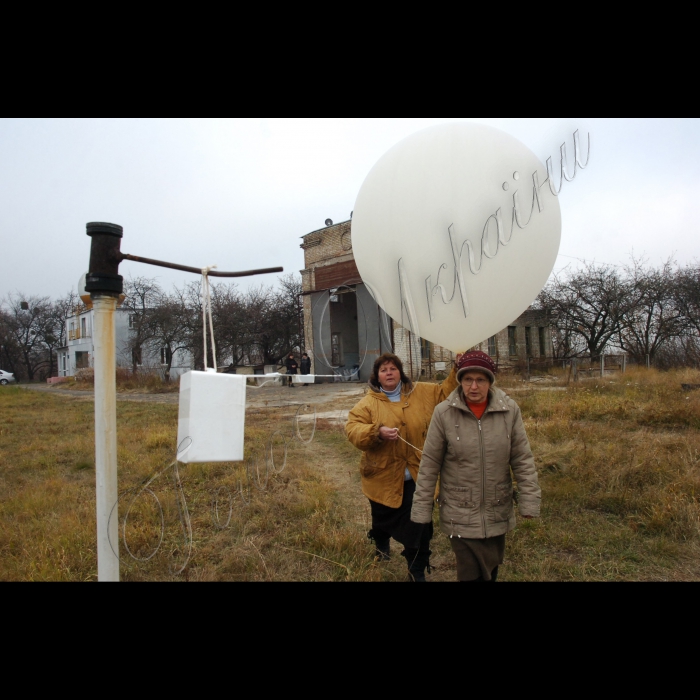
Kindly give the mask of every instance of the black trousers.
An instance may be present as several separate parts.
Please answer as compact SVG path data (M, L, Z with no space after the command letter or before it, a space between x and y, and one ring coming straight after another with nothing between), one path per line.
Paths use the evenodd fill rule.
M391 508L370 500L372 520L372 529L369 535L377 542L385 541L392 537L403 545L407 549L423 551L429 550L429 545L433 535L433 523L423 524L413 523L410 518L413 497L415 490L415 483L412 478L404 483L404 488L402 502L398 508Z

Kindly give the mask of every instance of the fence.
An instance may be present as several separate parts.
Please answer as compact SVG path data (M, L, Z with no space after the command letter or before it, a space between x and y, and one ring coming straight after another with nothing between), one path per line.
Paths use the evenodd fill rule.
M624 373L629 363L627 355L623 354L604 354L597 358L585 357L579 357L566 359L544 358L530 358L522 359L515 363L499 367L502 371L518 373L522 374L525 378L530 379L535 375L549 374L554 369L560 368L566 372L568 369L568 377L576 382L579 376L588 377L603 376L616 373Z

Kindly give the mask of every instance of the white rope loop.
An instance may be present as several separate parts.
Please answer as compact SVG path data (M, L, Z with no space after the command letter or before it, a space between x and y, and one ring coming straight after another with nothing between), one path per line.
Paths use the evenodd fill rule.
M203 284L202 289L203 332L204 360L204 371L207 371L207 357L208 353L207 348L207 315L208 315L212 349L213 363L214 370L217 370L216 352L215 345L212 315L211 304L210 285L208 275L209 271L217 267L215 264L202 269Z
M407 441L399 435L397 435L398 439L402 441L418 452L422 454L423 451L413 445Z

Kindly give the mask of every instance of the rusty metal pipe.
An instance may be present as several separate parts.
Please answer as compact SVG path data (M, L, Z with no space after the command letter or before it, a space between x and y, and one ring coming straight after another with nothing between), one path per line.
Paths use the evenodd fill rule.
M119 253L120 260L127 260L142 263L198 274L202 274L202 268L191 267L144 257L121 253ZM274 267L272 268L267 268L236 272L230 272L210 270L207 275L214 277L239 277L280 272L284 271L283 267Z

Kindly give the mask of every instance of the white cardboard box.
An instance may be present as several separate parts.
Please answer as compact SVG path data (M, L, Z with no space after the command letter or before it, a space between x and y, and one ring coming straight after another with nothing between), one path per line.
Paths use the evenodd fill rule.
M246 375L222 374L212 372L191 371L181 376L178 425L178 460L184 463L239 461L244 459L244 443Z

